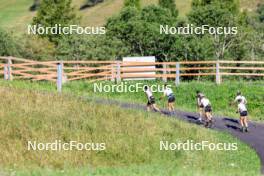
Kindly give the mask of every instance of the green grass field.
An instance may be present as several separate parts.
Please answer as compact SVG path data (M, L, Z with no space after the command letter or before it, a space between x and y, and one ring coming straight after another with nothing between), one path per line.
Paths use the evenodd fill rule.
M4 0L0 0L0 26L5 29L11 30L15 33L21 34L26 33L27 29L27 24L29 24L36 13L28 10L31 5L32 5L33 1L31 0L10 0L8 1ZM107 19L111 16L118 13L123 6L123 0L104 0L106 1L96 6L82 11L78 11L79 16L81 16L81 24L85 26L96 26L104 25ZM183 17L190 11L191 7L191 0L177 0L176 5L179 11L179 17ZM262 0L250 0L252 1L245 0L241 0L240 3L242 9L247 9L250 11L254 10L256 6ZM142 0L141 3L143 7L147 5L153 4L157 4L159 0ZM73 4L76 8L76 10L86 1L82 0L73 0Z
M7 1L3 0L0 0L0 27L8 30L12 29L15 34L18 33L26 33L27 29L27 23L28 25L31 21L34 15L34 13L33 13L28 10L33 1L29 0L11 0Z
M1 99L0 106L0 173L14 175L92 175L163 175L238 175L259 175L260 162L255 152L249 147L227 134L206 129L180 121L175 119L165 118L158 114L146 113L142 111L124 110L114 106L104 106L88 101L84 101L73 96L68 96L67 93L59 95L53 92L55 90L52 84L42 83L33 83L18 81L9 83L1 81L0 95ZM27 141L34 140L41 142L52 142L55 140L61 140L65 142L72 140L76 140L80 142L106 142L106 150L97 152L93 151L27 151ZM159 151L159 144L160 140L166 140L170 142L192 140L196 142L207 141L214 143L238 143L238 150L234 151L212 151L208 150L200 151Z
M171 85L176 97L176 101L175 106L178 109L194 112L196 112L196 90L202 91L210 99L213 108L214 114L233 117L238 119L238 114L236 114L237 107L236 105L230 106L230 104L234 99L238 90L240 90L248 100L248 107L250 120L264 120L264 109L262 108L264 105L264 96L262 93L264 90L264 82L229 82L225 82L218 86L214 83L210 82L191 82L183 83L178 87L175 86L173 82L167 83ZM115 99L143 104L146 104L146 97L143 91L136 93L133 92L121 93L116 92L112 93L102 92L104 93L94 92L94 85L83 82L71 82L73 83L66 84L64 88L65 92L72 92L84 94L88 96L98 96L110 98ZM155 98L156 96L156 101L159 107L166 107L167 101L165 97L162 101L157 99L162 96L162 93L154 93ZM165 83L159 82L149 81L151 82L141 82L144 84L149 85L153 85L157 84L161 86ZM110 82L101 83L104 85L113 84ZM128 84L136 84L132 82Z
M264 96L262 92L264 91L264 82L260 81L252 82L244 82L226 81L220 85L210 82L197 82L184 82L178 87L174 86L174 82L169 82L173 90L176 97L175 107L178 109L193 112L197 112L196 105L196 90L199 90L205 93L210 100L212 104L213 109L213 113L217 115L233 117L234 118L238 118L238 114L236 113L237 107L235 104L231 106L230 104L234 99L238 90L241 91L248 101L247 105L249 113L249 119L256 121L264 121L264 109L262 108L264 105ZM107 92L94 92L94 83L91 83L83 81L77 81L75 82L70 82L63 85L63 92L81 96L94 97L98 97L110 99L117 99L121 101L136 103L141 104L146 104L146 97L143 91L135 92L126 92L122 93L116 92L111 93ZM43 83L34 83L19 81L14 81L10 83L4 81L0 81L0 85L16 87L21 88L29 88L45 90L56 92L56 85L51 83L41 82ZM157 92L153 94L156 98L157 105L162 108L166 108L166 97L162 101L157 99L163 95ZM161 86L165 84L160 81L148 81L144 82L139 82L143 85L154 85L156 84ZM114 85L114 83L106 81L108 82L99 82L96 84L102 83L102 85ZM127 82L127 85L135 85L136 82Z

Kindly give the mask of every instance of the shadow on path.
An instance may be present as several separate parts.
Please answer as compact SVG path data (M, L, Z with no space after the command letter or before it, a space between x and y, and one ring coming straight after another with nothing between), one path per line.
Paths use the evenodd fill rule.
M240 130L240 128L236 126L228 124L226 124L227 129L228 128L232 128L234 130Z
M223 118L223 120L231 122L238 124L239 124L239 120L234 119L230 118Z

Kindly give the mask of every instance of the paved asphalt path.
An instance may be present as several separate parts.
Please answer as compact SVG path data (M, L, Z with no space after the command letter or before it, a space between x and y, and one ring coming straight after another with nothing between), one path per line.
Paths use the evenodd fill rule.
M261 173L264 174L264 123L249 122L249 130L251 130L247 133L242 133L240 130L239 120L227 117L214 116L214 124L212 128L213 129L221 131L225 131L228 132L242 141L246 143L250 146L256 151L259 156L261 160ZM197 121L199 116L197 113L193 113L176 110L175 113L171 114L167 111L162 109L162 113L171 117L178 118L188 122L197 124L198 125L202 125L196 122L199 122ZM115 100L108 100L96 99L95 102L102 104L110 104L117 105L123 108L133 109L137 109L146 110L145 106L137 104L127 103Z

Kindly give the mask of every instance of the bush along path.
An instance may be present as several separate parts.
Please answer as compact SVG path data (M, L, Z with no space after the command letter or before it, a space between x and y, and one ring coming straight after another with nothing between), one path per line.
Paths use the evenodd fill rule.
M260 158L261 162L261 173L264 174L264 124L251 121L249 123L249 132L245 133L240 132L240 127L239 120L237 119L226 117L222 117L215 115L214 115L213 119L214 123L212 127L213 130L216 130L228 132L253 148L257 153ZM172 114L170 113L166 110L162 110L162 114L166 115L169 117L178 118L182 120L197 124L197 125L201 125L201 123L198 123L198 117L199 117L198 113L193 113L177 110ZM117 105L121 107L122 108L135 109L142 110L146 110L145 106L137 104L127 103L115 100L96 99L92 99L97 103L111 105ZM83 97L85 100L90 99L87 97Z

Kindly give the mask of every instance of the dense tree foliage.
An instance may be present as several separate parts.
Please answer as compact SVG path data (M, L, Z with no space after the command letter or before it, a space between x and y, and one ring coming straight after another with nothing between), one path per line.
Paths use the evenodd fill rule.
M217 1L211 0L201 0L199 5L196 1L196 4L188 16L189 22L196 25L197 26L208 25L211 27L238 27L239 32L237 33L242 32L240 31L238 26L240 26L238 19L239 19L239 15L238 6L237 2L236 2L232 0L227 0L224 2ZM231 47L233 43L235 43L236 39L236 35L230 34L217 34L215 35L211 35L210 37L213 42L214 51L216 60L217 59L224 59L225 56Z
M176 7L175 1L173 0L159 0L159 5L164 8L166 8L170 10L173 16L177 17L178 15L178 11Z
M127 7L134 7L138 9L140 9L140 0L125 0L124 2L124 6Z
M115 37L121 40L126 46L130 46L132 55L142 55L140 56L149 55L154 55L160 60L166 59L171 53L171 48L175 39L173 36L163 35L160 34L160 24L164 24L173 25L174 18L169 10L161 7L152 5L144 8L141 10L131 7L123 9L119 16L109 19L106 27L108 31L107 34L110 37Z
M37 13L36 17L33 18L33 24L36 25L40 25L44 27L52 27L56 25L56 24L60 24L63 28L63 26L67 26L71 24L77 24L78 19L76 15L75 10L71 5L72 1L70 0L59 0L61 1L55 0L42 0L40 7ZM52 42L57 43L59 38L63 36L62 35L46 34L45 35L41 35L42 37L46 37Z
M109 60L118 59L118 58L129 54L129 50L120 40L113 38L110 39L105 36L86 36L76 35L73 35L69 36L65 36L59 41L57 49L56 54L57 59L62 60Z
M17 42L16 42L10 34L5 31L1 29L0 30L0 56L18 56L19 54L19 50Z
M31 36L23 37L15 40L7 33L0 30L0 55L12 55L41 60L47 60L56 58L66 60L89 60L93 59L100 60L108 60L121 58L125 56L156 56L158 61L200 60L206 60L227 59L240 60L247 59L258 60L263 59L264 55L264 22L263 24L264 4L259 4L255 12L241 12L238 1L236 0L192 0L192 8L186 18L178 19L178 12L174 0L159 0L159 5L151 5L140 8L140 0L124 0L124 7L120 13L108 19L105 25L107 31L106 35L98 35L94 36L86 35L41 35L41 37ZM58 23L65 27L71 24L79 24L79 21L74 10L71 5L71 0L42 0L36 16L33 21L33 24L40 24L43 26L53 26ZM178 34L167 34L161 33L161 26L180 27L185 27L191 24L195 27L199 27L203 25L208 25L211 27L237 27L237 34L233 35L229 34L190 34L186 35ZM102 0L90 0L86 2L96 3ZM39 3L41 0L36 0L35 3ZM19 45L16 41L20 40Z
M55 51L56 49L54 43L50 42L49 40L45 38L41 38L37 36L23 35L23 36L19 38L20 49L20 53L21 57L36 60L43 61L50 60L54 60L55 55Z
M50 60L54 59L55 48L53 44L48 41L47 39L43 39L36 36L34 36L24 35L19 37L15 37L11 34L1 29L0 30L0 56L10 56L19 57L37 60Z

